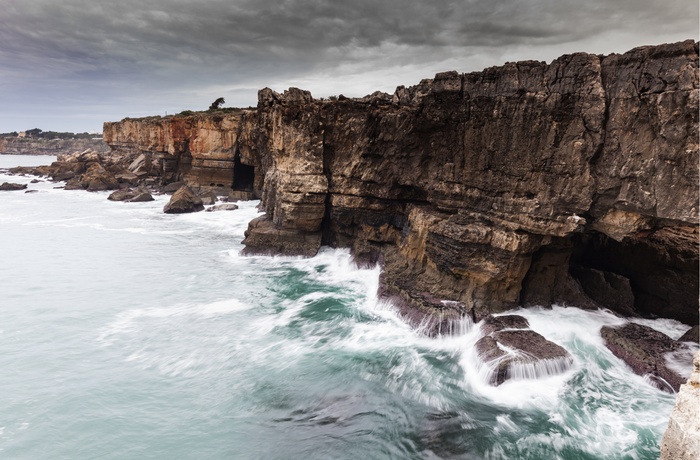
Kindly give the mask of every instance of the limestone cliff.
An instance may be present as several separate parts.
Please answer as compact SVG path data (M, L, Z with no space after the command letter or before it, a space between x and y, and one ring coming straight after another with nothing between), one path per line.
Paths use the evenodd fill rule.
M102 153L106 153L110 151L109 146L100 139L52 139L30 138L15 138L0 137L0 154L21 155L50 155L71 154L75 152L81 152L90 149Z
M676 402L661 444L660 460L695 460L700 458L700 352L696 352L693 363L693 371L686 384L682 385L677 396Z
M477 318L521 304L569 303L584 306L604 306L631 315L662 315L692 324L698 322L698 45L692 41L637 49L622 55L599 56L581 53L563 56L549 64L533 61L513 63L472 73L445 72L412 87L399 87L393 95L378 92L361 99L315 100L308 92L292 88L281 95L269 89L260 90L257 110L134 120L104 124L105 141L118 152L148 157L149 172L165 182L182 179L192 185L253 189L267 215L251 222L245 242L247 252L314 255L321 244L351 248L359 261L383 263L382 294L398 301L409 320L420 321L428 315L437 321L470 313Z

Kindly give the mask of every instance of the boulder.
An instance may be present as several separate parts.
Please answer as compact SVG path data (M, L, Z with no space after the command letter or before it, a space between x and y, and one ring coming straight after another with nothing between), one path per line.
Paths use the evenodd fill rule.
M190 187L184 185L173 194L168 204L165 205L164 212L169 214L186 213L202 211L204 207L201 199L194 194Z
M478 357L489 369L487 379L491 385L498 386L510 379L532 379L559 374L569 369L573 363L573 358L564 348L548 340L538 333L529 329L529 324L526 318L518 315L506 315L502 316L490 316L481 323L481 330L486 334L474 344Z
M205 210L208 212L225 211L230 211L238 209L238 205L231 203L223 203L225 204L221 204L213 206Z
M605 342L606 347L618 358L622 360L638 375L647 376L654 386L664 391L671 392L677 392L684 379L675 371L667 367L665 354L677 350L681 345L666 335L650 327L634 323L628 323L618 327L605 326L601 327L601 335Z
M0 185L0 191L10 191L23 190L27 188L27 184L21 184L5 182Z
M112 201L139 202L153 201L154 199L150 193L146 190L142 189L135 189L131 190L127 189L121 189L123 190L118 190L109 195L108 199Z
M134 197L127 201L132 202L145 202L154 201L154 199L152 195L147 191L138 191L138 192Z

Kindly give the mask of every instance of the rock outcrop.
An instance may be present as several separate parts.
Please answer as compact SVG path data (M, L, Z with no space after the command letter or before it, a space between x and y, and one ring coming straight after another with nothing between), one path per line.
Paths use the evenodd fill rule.
M378 92L361 99L314 100L308 92L293 88L281 94L266 88L259 92L257 110L126 120L104 125L104 138L117 156L138 165L138 172L166 184L178 180L195 187L221 187L259 198L266 215L252 221L246 234L246 253L277 253L313 256L322 244L351 248L359 262L383 264L381 294L394 300L412 323L423 324L428 317L440 323L466 315L479 319L518 305L563 303L614 309L628 315L658 315L698 324L698 43L688 42L638 48L622 55L601 56L582 53L563 56L548 64L529 60L471 73L444 72L413 87L399 87L393 95Z
M22 184L5 182L1 184L0 185L0 191L14 191L23 190L27 188L27 184Z
M481 331L485 334L475 343L475 349L478 357L487 368L487 381L492 385L497 386L511 379L532 379L559 374L571 368L574 358L562 347L546 339L541 335L529 329L529 324L526 318L516 315L488 316L481 325Z
M172 196L168 204L165 205L163 211L168 214L176 214L196 212L204 210L204 206L201 199L193 192L191 188L185 185L176 191Z
M111 148L101 139L56 139L24 138L18 138L0 137L0 154L21 155L52 155L71 154L75 152L81 152L89 149L101 153L109 153Z
M669 392L677 392L683 382L683 377L667 366L665 356L679 348L681 344L662 333L649 327L633 323L629 323L619 327L604 326L600 331L607 347L617 357L626 362L636 374L647 377L650 382L659 389Z
M700 350L694 357L692 373L686 384L681 386L666 430L661 443L661 460L697 460L700 456Z

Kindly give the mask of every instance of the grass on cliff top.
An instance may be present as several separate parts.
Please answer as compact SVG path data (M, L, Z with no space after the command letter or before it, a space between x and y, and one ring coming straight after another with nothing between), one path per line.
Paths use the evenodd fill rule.
M255 107L250 106L246 108L231 107L229 108L222 108L214 110L205 110L199 111L185 110L179 113L171 115L161 116L157 115L151 116L132 118L134 117L126 117L120 121L141 120L147 121L154 120L175 118L182 118L194 116L210 116L237 113L241 113L246 111L255 110Z

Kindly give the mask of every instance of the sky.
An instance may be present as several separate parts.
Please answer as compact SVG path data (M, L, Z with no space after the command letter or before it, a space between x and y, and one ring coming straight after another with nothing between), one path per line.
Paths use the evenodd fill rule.
M697 0L183 0L0 0L0 133L38 128L48 131L101 132L103 122L130 117L173 114L185 110L205 110L217 97L225 97L225 107L244 107L257 104L257 91L266 86L280 92L292 86L310 90L315 98L341 94L357 98L378 90L392 93L398 85L410 86L441 71L469 72L518 60L551 61L563 54L583 51L598 54L621 53L638 46L698 39L699 8Z

